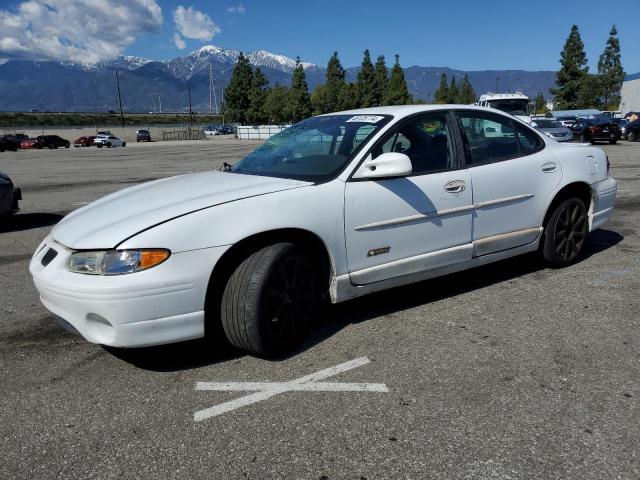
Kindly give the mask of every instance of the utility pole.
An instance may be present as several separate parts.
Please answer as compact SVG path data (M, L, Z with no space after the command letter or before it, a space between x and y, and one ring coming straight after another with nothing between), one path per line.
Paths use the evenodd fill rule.
M190 127L193 127L193 116L191 99L191 95L190 82L188 84L188 88L189 108L189 113L190 123Z
M212 81L212 67L210 63L209 66L209 113L211 116L212 112L212 88L213 90Z
M215 81L212 77L212 86L214 102L215 109L215 113L218 114L219 112L217 100L217 97L215 87Z
M158 95L159 109L159 113L162 113L161 96L162 95Z
M121 97L121 93L120 89L119 80L118 70L116 67L115 71L116 75L117 86L119 105L120 110L121 124L124 129L124 122L122 106Z

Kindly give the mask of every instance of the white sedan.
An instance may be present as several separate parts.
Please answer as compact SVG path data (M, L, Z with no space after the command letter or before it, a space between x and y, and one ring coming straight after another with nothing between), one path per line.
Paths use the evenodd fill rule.
M581 256L587 234L611 218L617 189L605 153L597 147L557 143L514 117L493 109L471 106L423 105L365 109L313 117L285 129L226 171L203 172L154 181L117 192L67 215L36 250L29 267L43 303L67 327L95 343L121 347L139 347L223 334L236 346L259 356L277 356L293 349L309 330L320 301L337 303L373 292L454 272L538 250L541 260L554 267L568 266Z
M94 144L99 148L105 147L109 148L114 147L126 147L126 142L111 134L106 134L100 135L99 133L94 140Z

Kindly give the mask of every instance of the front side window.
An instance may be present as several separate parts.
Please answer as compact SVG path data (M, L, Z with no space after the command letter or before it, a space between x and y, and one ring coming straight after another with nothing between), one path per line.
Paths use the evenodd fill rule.
M374 159L382 153L397 152L406 154L411 160L413 174L424 174L448 169L454 167L453 161L454 157L452 148L453 144L451 133L445 113L423 115L415 118L406 123L383 139L381 143L376 146L372 153Z
M248 174L315 181L324 181L330 179L343 169L357 151L392 118L387 115L329 115L310 118L294 125L271 137L263 145L230 168L233 173Z

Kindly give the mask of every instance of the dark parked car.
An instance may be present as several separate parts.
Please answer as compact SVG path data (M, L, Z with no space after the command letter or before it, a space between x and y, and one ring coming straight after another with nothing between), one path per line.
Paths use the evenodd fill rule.
M621 134L621 139L626 139L626 133L627 135L626 129L627 125L631 122L623 118L611 118L611 122L615 123L619 126Z
M633 121L627 125L626 130L627 140L631 142L636 141L640 139L640 119Z
M139 142L143 141L150 142L151 142L151 138L150 133L148 130L138 130L136 133L136 141Z
M15 187L10 179L7 175L0 171L0 216L15 214L19 209L19 202L22 198L20 189Z
M86 147L93 146L94 144L95 136L83 136L74 141L74 147Z
M588 142L593 143L597 141L606 141L613 145L621 138L621 134L619 126L608 119L594 118L596 119L578 119L578 122L571 129L574 135L574 138L578 138L580 142L584 143Z
M6 150L17 151L20 147L20 141L8 135L0 136L0 153Z
M43 135L35 138L41 144L40 148L48 148L53 149L61 147L68 148L70 147L70 142L56 135Z

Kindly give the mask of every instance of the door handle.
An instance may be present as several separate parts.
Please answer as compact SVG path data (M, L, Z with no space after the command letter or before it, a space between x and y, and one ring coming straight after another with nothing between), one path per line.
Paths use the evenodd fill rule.
M541 166L541 170L545 173L551 173L557 170L557 164L554 162L549 162L547 163L546 163Z
M459 193L465 190L466 186L465 182L460 180L457 180L449 182L444 186L445 191L449 193Z

